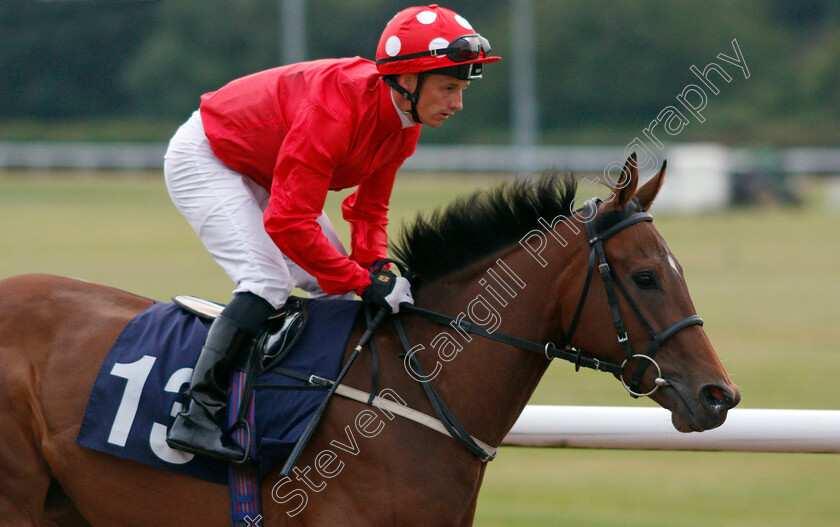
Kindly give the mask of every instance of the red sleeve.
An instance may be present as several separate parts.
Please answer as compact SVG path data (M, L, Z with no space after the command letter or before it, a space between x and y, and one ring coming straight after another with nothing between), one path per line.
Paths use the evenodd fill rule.
M375 262L387 256L387 232L389 203L396 174L401 162L389 164L383 167L361 183L356 191L345 199L342 204L342 216L351 225L351 259L358 263L362 268L367 269Z
M324 105L302 109L284 140L279 153L269 202L264 215L266 231L283 253L316 278L324 291L329 294L342 294L369 286L369 273L355 262L340 253L323 234L316 219L321 215L334 169L347 154L350 146L350 133L343 119Z

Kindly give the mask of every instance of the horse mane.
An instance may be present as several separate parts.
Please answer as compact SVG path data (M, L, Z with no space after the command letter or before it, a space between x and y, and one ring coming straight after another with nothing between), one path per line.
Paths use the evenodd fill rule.
M390 247L394 256L411 270L414 283L427 281L463 269L480 258L489 255L518 241L531 230L540 228L539 217L550 222L558 216L569 217L578 182L569 174L561 174L552 170L534 178L519 179L486 191L478 191L466 197L459 198L445 208L437 208L427 216L419 215L411 224L404 224L400 238Z

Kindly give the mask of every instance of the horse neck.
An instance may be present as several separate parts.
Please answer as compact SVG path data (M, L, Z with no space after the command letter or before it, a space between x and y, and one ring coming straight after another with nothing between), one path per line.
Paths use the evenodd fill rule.
M491 444L499 444L520 414L549 364L544 356L479 336L466 334L451 327L434 326L422 321L418 321L427 350L421 362L427 374L440 364L440 372L431 382L471 434ZM481 261L464 270L435 281L418 291L417 299L420 306L471 322L497 333L503 333L543 344L555 335L557 324L550 319L558 313L552 306L558 302L553 296L555 274L544 269L536 259L520 246L516 245ZM455 347L444 348L445 342L456 342ZM462 346L454 357L452 351Z

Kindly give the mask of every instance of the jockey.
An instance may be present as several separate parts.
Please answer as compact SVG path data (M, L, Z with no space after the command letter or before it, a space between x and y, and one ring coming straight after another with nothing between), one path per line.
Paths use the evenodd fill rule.
M387 24L378 45L375 63L358 57L312 61L276 68L243 77L201 97L200 107L173 137L165 156L165 177L170 196L218 264L236 284L233 298L213 323L191 377L188 408L178 414L166 440L171 447L228 461L242 459L245 454L220 431L232 364L260 330L270 314L283 306L295 285L313 297L359 295L365 300L398 313L400 303L414 303L408 281L380 268L369 271L372 265L386 256L388 205L397 169L415 150L422 125L437 127L462 107L462 93L472 79L481 78L483 64L501 59L488 56L491 46L460 15L436 5L404 9ZM327 192L356 186L356 191L342 202L342 216L351 226L351 251L349 256L323 210Z

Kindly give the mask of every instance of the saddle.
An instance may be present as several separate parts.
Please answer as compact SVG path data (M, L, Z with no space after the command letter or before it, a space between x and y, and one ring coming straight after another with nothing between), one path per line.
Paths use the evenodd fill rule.
M270 316L267 321L262 332L258 335L254 347L261 352L261 359L257 365L256 370L257 374L270 370L280 364L299 339L308 322L309 318L307 307L309 300L290 295L285 305ZM185 295L179 295L172 298L173 302L183 309L205 320L213 320L221 313L224 305L196 297ZM246 364L236 364L244 370Z

